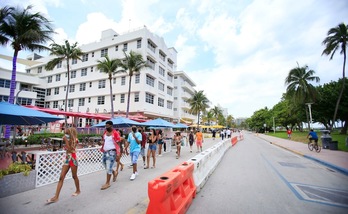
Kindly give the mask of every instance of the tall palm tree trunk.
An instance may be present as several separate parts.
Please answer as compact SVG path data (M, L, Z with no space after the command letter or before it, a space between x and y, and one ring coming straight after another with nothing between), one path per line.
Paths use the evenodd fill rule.
M336 118L339 105L341 99L344 91L345 85L345 72L346 56L346 52L345 50L343 51L344 55L343 70L343 74L342 85L341 90L337 101L334 114L332 122L331 130L332 130L335 124L335 122Z
M14 104L14 95L16 87L16 63L18 54L18 50L15 49L12 62L12 74L10 84L10 93L8 101L9 103ZM5 139L9 139L10 137L11 126L7 125L6 125L4 137ZM15 129L14 132L16 131Z
M69 61L67 58L67 75L68 79L66 92L65 101L65 112L67 112L68 100L68 95L70 88L70 72ZM69 127L68 126L67 121L67 117L65 114L65 128Z
M131 81L132 77L130 74L129 83L129 87L127 101L127 107L126 114L126 118L128 118L129 112L130 100L131 86Z
M110 89L110 94L111 108L111 117L114 118L114 107L113 103L112 88L112 80L111 75L109 75Z
M198 113L197 126L197 131L199 129L200 117L200 112Z

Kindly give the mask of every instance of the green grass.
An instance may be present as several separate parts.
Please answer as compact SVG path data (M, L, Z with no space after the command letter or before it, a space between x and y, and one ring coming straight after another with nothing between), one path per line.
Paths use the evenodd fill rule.
M337 131L331 134L331 136L333 141L338 141L338 150L348 152L348 147L347 147L345 142L348 135L343 135L339 134ZM292 134L291 140L304 143L308 143L308 139L307 138L308 132L304 131L306 132L293 131ZM280 138L287 139L287 135L286 131L276 131L275 133L271 132L266 134L268 135ZM317 133L319 138L322 136L321 132L316 130Z

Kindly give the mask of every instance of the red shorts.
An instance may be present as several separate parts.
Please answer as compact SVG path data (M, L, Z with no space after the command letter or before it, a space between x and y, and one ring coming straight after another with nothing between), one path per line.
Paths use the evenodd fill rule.
M197 140L196 143L197 146L202 146L202 140Z

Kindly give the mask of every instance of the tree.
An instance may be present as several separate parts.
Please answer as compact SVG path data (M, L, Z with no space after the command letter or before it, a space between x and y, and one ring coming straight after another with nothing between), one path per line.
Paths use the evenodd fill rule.
M312 75L315 73L313 70L308 70L308 66L299 67L299 64L298 67L291 70L285 80L285 84L287 85L286 93L288 97L292 99L295 103L300 104L311 103L315 102L316 98L318 95L315 86L311 85L313 84L308 83L312 81L319 82L320 78ZM308 123L308 124L310 128L310 123Z
M65 103L64 108L65 106L65 112L67 112L68 100L68 95L70 87L70 60L81 60L80 56L81 57L84 53L81 50L81 49L77 47L77 43L75 42L72 46L67 39L66 41L65 39L65 44L61 45L55 43L51 44L50 55L54 55L58 57L51 60L46 64L45 69L48 70L53 70L55 66L56 66L61 63L65 60L66 61L67 71L67 79L68 77L66 89ZM67 127L67 117L65 117L65 124Z
M133 52L135 51L130 51L129 55L128 53L124 52L125 58L122 62L121 66L124 70L118 71L121 72L127 72L128 70L129 82L129 87L128 92L127 103L126 118L128 118L129 112L130 101L131 85L132 76L136 74L139 74L141 70L147 67L148 67L147 62L143 60L143 56L139 53Z
M204 95L204 91L203 90L196 92L195 92L192 97L187 100L191 108L189 113L196 114L198 118L197 127L198 129L199 127L199 121L201 112L206 112L206 109L209 108L209 104L208 106L209 101L207 97Z
M332 28L328 31L327 36L322 43L325 47L324 51L323 51L322 55L331 55L329 60L332 60L335 53L339 48L341 49L340 53L343 54L343 66L342 79L344 80L345 78L345 73L346 55L348 36L348 26L343 23L342 23L337 26L338 27ZM332 122L334 124L336 120L337 113L342 96L344 91L345 86L345 82L346 81L342 81L342 85L340 93L337 100L335 109Z
M28 6L28 7L24 9L9 7L5 7L1 8L0 15L0 41L1 45L7 45L9 42L14 50L12 65L12 75L10 85L10 89L9 102L13 104L14 102L14 96L16 84L16 66L18 54L20 50L40 51L48 49L47 47L42 44L52 39L50 34L54 33L50 21L43 16L39 13L31 13L32 6Z
M207 121L209 126L210 124L211 126L211 122L214 118L212 111L208 111L204 114L203 119L203 121Z
M48 49L42 44L50 40L52 40L51 35L54 31L49 20L39 13L31 13L32 6L28 6L28 7L24 9L11 7L4 7L0 9L0 45L7 45L9 42L14 50L12 62L12 72L10 84L10 91L9 98L8 102L14 104L14 96L16 85L16 69L18 53L22 50L39 51ZM9 138L10 132L10 127L6 126L5 138Z
M108 74L108 77L110 85L110 92L111 110L111 117L114 118L114 111L113 98L112 93L113 95L112 88L112 76L116 74L117 72L118 67L121 65L121 60L117 59L109 59L108 55L104 57L106 58L102 61L100 60L96 61L98 62L97 68L102 72Z
M214 106L211 110L211 111L213 114L213 115L218 122L218 120L219 116L222 115L222 111L218 106Z

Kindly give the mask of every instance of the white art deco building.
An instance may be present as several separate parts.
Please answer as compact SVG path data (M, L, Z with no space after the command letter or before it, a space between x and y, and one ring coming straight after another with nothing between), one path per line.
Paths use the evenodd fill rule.
M160 117L172 121L194 121L197 117L189 113L189 104L185 101L193 95L195 83L184 71L176 71L177 65L177 52L174 47L168 48L162 38L152 33L145 27L120 35L111 29L103 31L100 41L80 46L84 54L81 61L72 61L70 68L70 88L66 88L67 80L65 60L52 71L45 71L46 63L57 56L41 57L35 54L27 58L31 61L25 73L17 72L17 82L16 93L18 97L17 101L25 106L29 104L54 109L64 109L66 90L70 90L67 104L70 112L110 113L111 109L110 100L110 89L108 75L97 70L97 60L103 60L107 54L110 59L117 58L124 58L123 50L128 53L132 50L142 54L143 59L147 61L148 67L132 77L130 101L130 114L140 114L150 118ZM129 85L129 77L127 73L118 73L112 79L114 111L116 116L125 113L127 105L127 96ZM0 68L0 99L7 100L9 93L9 84L11 77L11 71ZM82 126L91 121L79 121ZM26 87L30 90L25 92Z

